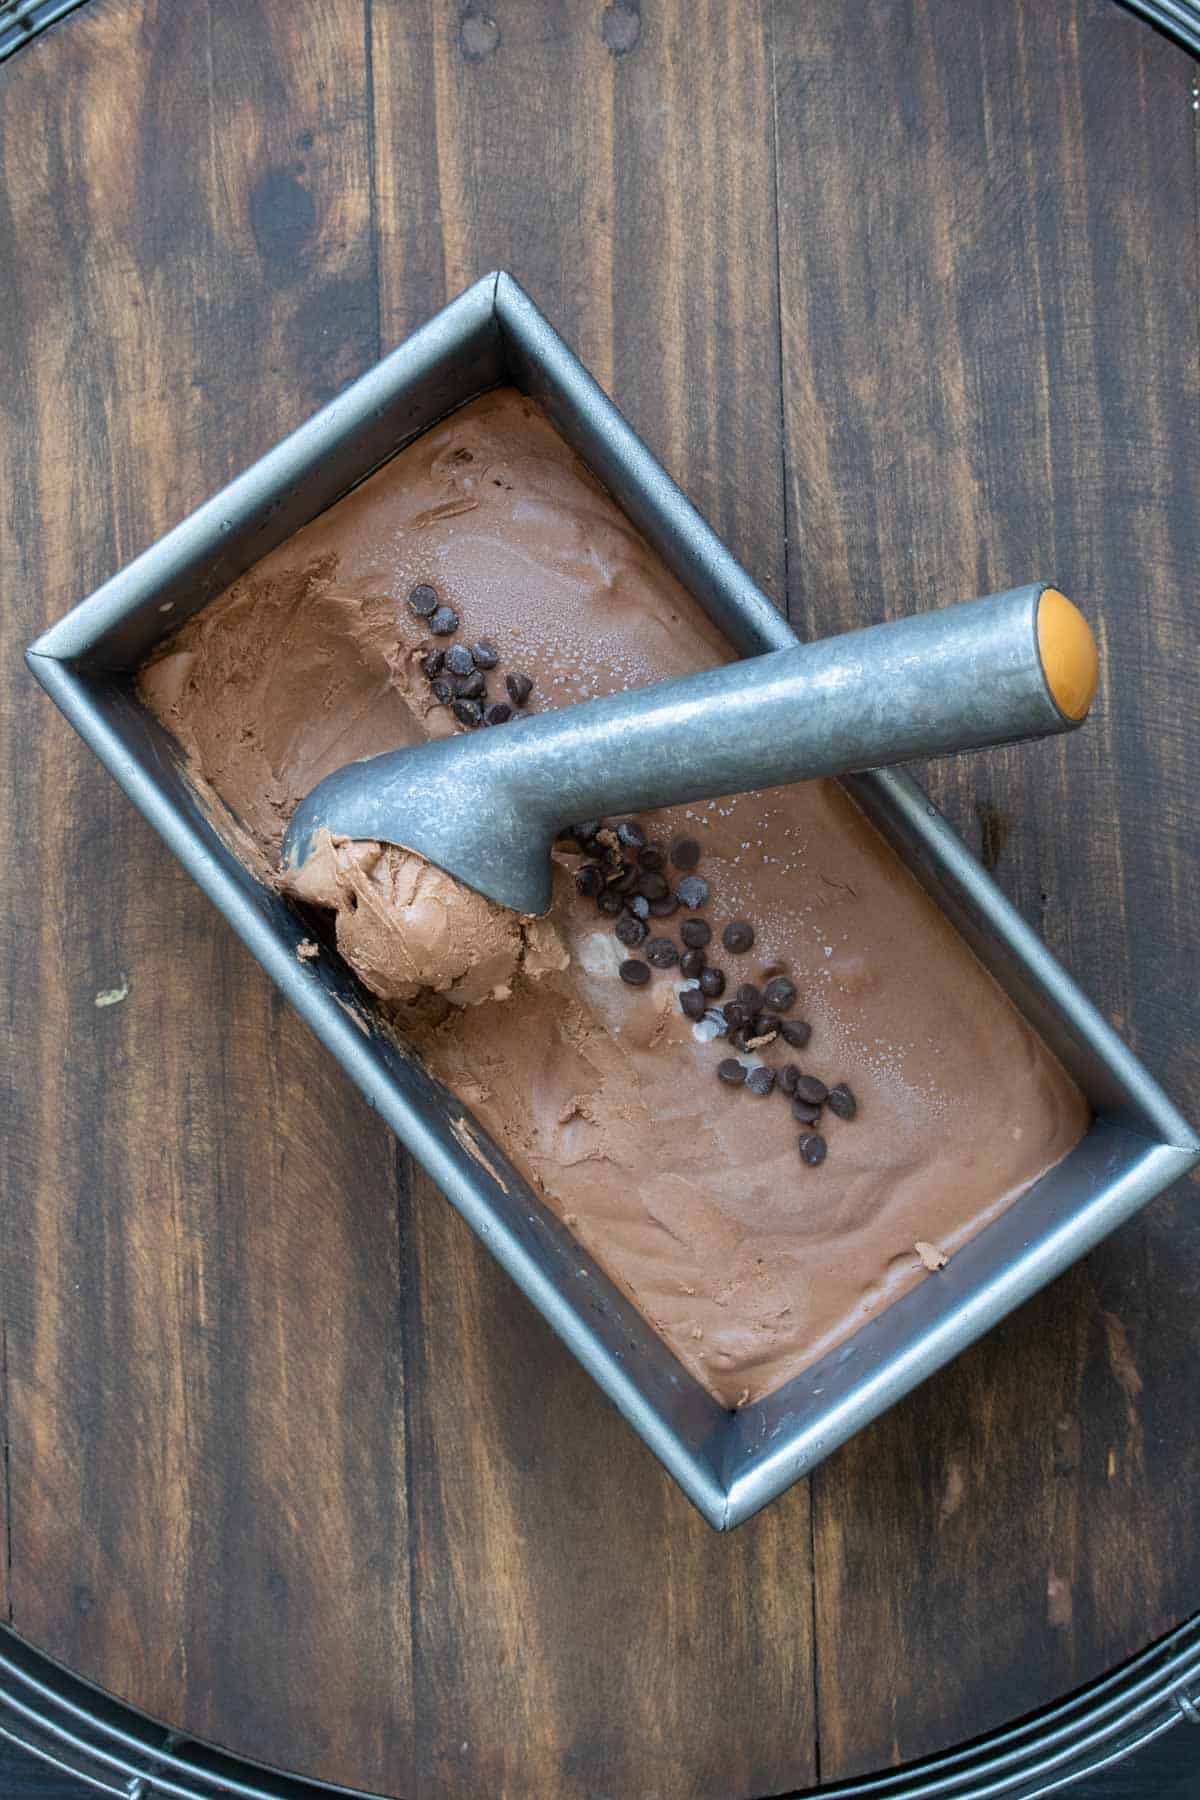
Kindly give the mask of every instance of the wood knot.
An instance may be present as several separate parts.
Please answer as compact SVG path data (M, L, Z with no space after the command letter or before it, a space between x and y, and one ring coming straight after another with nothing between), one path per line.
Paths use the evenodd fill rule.
M249 201L250 223L258 250L264 262L278 278L290 278L299 273L298 254L315 232L317 219L315 202L308 188L289 169L273 168L262 175L251 190Z
M606 8L601 20L601 36L608 50L614 57L629 54L639 42L641 29L641 19L636 0L614 0Z
M481 61L494 52L501 42L501 33L497 21L477 6L470 6L460 20L459 40L461 52L467 61Z

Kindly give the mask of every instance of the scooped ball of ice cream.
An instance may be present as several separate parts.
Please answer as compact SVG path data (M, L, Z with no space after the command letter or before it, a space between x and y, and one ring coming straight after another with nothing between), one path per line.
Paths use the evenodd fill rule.
M321 832L311 855L300 869L285 871L281 883L295 898L334 911L339 953L373 992L385 1000L410 1003L426 992L442 994L461 1008L508 997L517 974L523 970L533 978L567 966L570 956L550 921L527 918L496 905L418 855L394 845L341 838Z

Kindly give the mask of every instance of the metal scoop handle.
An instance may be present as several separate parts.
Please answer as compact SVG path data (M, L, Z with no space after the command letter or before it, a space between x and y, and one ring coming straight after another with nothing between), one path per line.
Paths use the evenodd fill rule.
M551 903L550 848L559 829L580 819L639 811L1070 730L1083 721L1095 690L1096 643L1080 613L1054 589L1034 585L718 667L698 674L350 764L324 780L299 806L284 841L285 863L302 863L322 827L339 836L390 841L416 851L493 900L525 914L544 914Z

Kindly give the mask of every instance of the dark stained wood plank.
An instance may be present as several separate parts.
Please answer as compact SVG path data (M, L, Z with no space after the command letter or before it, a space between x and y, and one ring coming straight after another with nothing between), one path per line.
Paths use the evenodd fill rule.
M785 418L789 464L791 606L814 634L1040 576L1058 580L1097 620L1109 675L1097 712L1080 738L961 761L929 772L933 792L1023 910L1194 1116L1200 1109L1200 1062L1196 1042L1195 775L1200 749L1194 576L1200 545L1192 61L1105 0L1063 5L820 0L775 8ZM1200 1576L1193 1504L1200 1467L1200 1418L1185 1389L1197 1344L1200 1249L1192 1194L1157 1205L972 1353L817 1472L814 1482L821 1766L827 1780L925 1753L1004 1721L1098 1674L1194 1609Z
M0 333L0 491L4 496L3 708L6 848L23 872L3 895L3 1064L16 1083L15 1108L5 1113L3 1302L7 1329L13 1556L10 1600L16 1629L72 1667L174 1723L272 1762L400 1793L409 1789L411 1696L395 1146L152 835L30 685L19 652L37 631L376 357L377 343L362 6L155 6L98 0L0 74L0 265L7 290ZM128 983L126 999L103 1008L95 996Z
M522 283L769 595L783 605L783 502L780 441L774 202L767 42L756 7L734 13L721 1L601 7L584 0L556 8L525 0L495 8L494 32L483 23L487 9L439 0L372 0L374 101L382 340L394 344L448 297L491 268L504 267Z
M407 1243L415 1280L407 1310L414 1549L413 1585L420 1791L510 1793L524 1796L758 1794L806 1784L813 1778L808 1499L804 1487L728 1540L713 1536L428 1183L417 1180ZM609 9L594 6L496 5L494 32L476 8L376 3L372 6L383 340L396 341L444 297L493 266L508 267L529 289L687 489L778 597L784 589L768 46L750 16L733 34L722 4ZM442 268L428 251L431 231L441 231Z

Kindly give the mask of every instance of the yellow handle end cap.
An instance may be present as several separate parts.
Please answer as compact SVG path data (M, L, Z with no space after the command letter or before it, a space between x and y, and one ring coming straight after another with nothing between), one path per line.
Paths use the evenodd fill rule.
M1048 588L1042 594L1038 603L1037 626L1039 652L1045 676L1053 698L1064 715L1073 720L1083 720L1092 704L1098 682L1099 662L1096 640L1084 616L1070 600L1056 589Z

